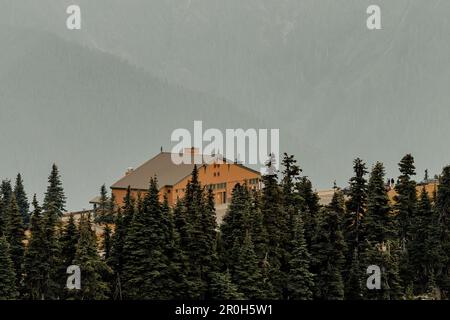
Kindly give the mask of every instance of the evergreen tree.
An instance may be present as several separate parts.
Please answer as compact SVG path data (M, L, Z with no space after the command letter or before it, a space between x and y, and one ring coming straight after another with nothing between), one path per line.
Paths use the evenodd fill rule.
M364 297L368 299L397 299L401 297L401 287L399 283L398 256L398 247L396 247L396 232L386 188L384 184L384 167L382 163L377 162L372 170L368 186L368 201L367 210L362 223L362 228L365 238L360 246L361 254L358 261L361 263L363 277L367 277L364 269L371 265L376 265L382 268L382 285L381 290L368 290L365 286L362 290ZM361 280L364 282L365 278Z
M291 246L293 251L289 261L289 270L287 282L289 299L298 300L307 300L312 299L313 295L312 290L314 286L313 279L313 274L309 271L310 257L304 237L303 222L299 216L294 219L294 233Z
M438 214L441 227L441 238L440 240L443 254L441 257L443 267L438 277L437 281L443 293L443 296L448 299L450 296L450 166L445 166L440 177L437 193L436 206L437 215Z
M52 167L50 175L48 179L48 185L44 200L43 207L46 212L54 214L58 217L62 216L65 210L66 199L62 185L61 179L58 168L55 163Z
M349 181L350 186L349 189L349 198L346 203L347 213L344 222L344 235L349 249L349 253L353 253L355 248L359 248L359 243L361 236L361 222L365 213L367 205L367 183L365 176L368 172L365 163L359 158L354 160L353 170L355 174Z
M80 236L75 222L73 214L71 214L67 223L63 231L60 239L61 251L61 257L62 263L64 267L64 274L67 267L72 264L75 257L77 244Z
M238 182L233 188L231 201L220 227L222 244L224 257L222 257L225 263L229 267L231 267L233 263L232 261L233 253L232 251L235 241L242 243L246 233L251 229L251 222L252 204L250 194L245 186L241 186Z
M260 299L264 298L264 293L261 289L261 285L263 282L263 278L258 263L258 259L254 251L254 249L250 234L248 232L242 244L237 241L235 243L234 249L237 253L237 260L232 272L232 276L233 282L237 285L239 292L242 292L246 299Z
M46 250L42 253L45 263L45 267L43 271L43 284L42 299L59 299L63 293L63 285L66 283L61 283L61 271L63 267L63 263L61 259L61 247L58 238L62 223L60 219L64 213L66 200L59 172L57 167L54 163L48 179L48 184L43 203L43 215L42 224Z
M43 219L39 205L36 199L36 195L33 196L33 207L34 209L31 218L30 236L29 241L25 255L24 264L25 276L24 280L25 292L26 297L33 300L43 299L44 289L44 274L46 273L47 263L45 260L46 245L46 241L44 232Z
M75 299L88 300L100 300L107 299L109 291L109 288L107 282L103 280L102 276L110 271L106 264L103 262L98 253L97 246L97 239L94 231L92 228L90 216L81 216L79 223L79 230L80 236L77 244L74 264L79 266L81 270L81 274L82 284L81 289L71 293Z
M320 207L318 194L313 190L312 183L306 176L300 178L296 185L297 192L300 198L299 197L298 201L304 200L300 204L300 211L302 215L304 221L305 231L305 239L310 250L316 227L316 223L319 213Z
M11 199L13 194L11 184L12 183L8 180L2 180L2 182L0 186L0 237L6 231L7 223L7 213L10 206Z
M252 193L252 202L250 222L251 228L251 232L252 242L254 243L255 251L258 257L259 261L261 261L265 258L268 251L267 247L268 243L267 241L268 237L264 223L264 218L261 207L261 202L258 190Z
M125 240L124 253L125 251L123 282L124 292L127 298L134 299L169 299L174 295L169 286L170 262L167 256L167 245L169 241L170 224L168 216L163 213L159 199L157 183L156 179L151 179L149 190L144 199L142 204L138 204L138 210L135 214L127 235Z
M123 299L122 290L122 279L125 253L124 249L125 241L127 235L133 218L135 214L135 201L131 194L131 190L129 186L123 201L123 211L121 207L117 209L117 215L115 218L115 230L111 242L111 253L107 263L112 267L114 273L113 280L114 282L112 286L114 288L113 297L116 299Z
M208 290L208 280L211 273L215 271L217 263L215 251L216 239L216 229L215 214L211 195L210 193L209 201L198 179L198 170L195 165L190 179L186 187L186 193L182 201L182 209L184 212L181 219L186 219L184 227L180 232L183 245L183 249L187 256L190 268L189 280L192 284L193 288L196 288L199 297L204 298ZM177 222L182 225L182 220Z
M412 221L416 221L417 207L417 200L416 183L412 178L415 174L414 158L409 153L402 158L399 164L399 169L401 174L395 187L396 195L394 198L395 202L396 217L400 242L403 251L402 252L400 272L403 287L411 286L414 280L410 271L412 268L409 261L408 242L412 237Z
M112 232L110 227L107 223L104 228L103 235L103 243L104 259L107 260L108 260L111 254L111 245L112 247L111 240L111 234Z
M24 225L27 226L29 222L30 219L29 206L28 200L25 191L21 174L18 174L16 180L14 189L14 193L19 210L23 219Z
M362 287L362 283L363 275L360 264L359 259L358 249L355 248L353 253L349 271L348 278L345 283L345 298L348 300L360 300L363 298Z
M366 240L370 242L373 245L384 242L388 239L392 239L396 237L393 221L391 214L391 209L389 203L389 199L384 182L384 177L385 173L383 163L377 162L372 170L369 181L368 188L367 211L362 222L362 228L366 236Z
M406 249L406 242L410 239L411 223L415 218L417 207L417 202L416 183L412 178L415 174L414 158L409 153L402 158L399 164L399 169L401 174L398 178L398 181L395 187L396 195L394 198L395 202L395 208L397 212L397 218L399 230L399 235L403 248Z
M220 273L221 272L214 272L211 277L211 299L218 300L239 300L244 299L243 294L239 292L237 286L232 282L231 277L228 271Z
M24 244L25 236L23 222L22 217L19 211L14 195L11 200L8 212L7 219L7 225L5 234L9 243L9 251L11 258L13 262L14 270L16 277L16 287L20 289L21 284L23 268L24 250L25 252Z
M15 275L13 262L9 253L9 245L5 237L1 235L0 240L0 300L4 300L15 299L18 297L18 293L16 285L16 275Z
M429 277L434 271L432 260L433 259L427 249L433 250L433 248L428 248L428 239L433 236L428 233L428 230L433 223L433 213L431 201L425 188L423 186L419 199L417 209L417 214L411 224L411 239L408 244L409 259L411 268L410 272L414 274L414 290L416 294L424 294L428 289L428 283ZM439 246L439 243L435 244Z
M282 189L278 183L277 174L274 168L273 158L266 163L267 174L262 177L264 187L262 191L262 211L264 224L267 234L267 265L270 266L268 271L269 281L273 287L273 298L282 298L285 285L286 276L281 269L286 253L285 249L282 245L286 236L283 232L286 228L287 223L286 214L283 204L284 202Z
M13 193L12 185L10 180L2 180L2 182L0 186L1 195L3 200L3 203L6 208L8 208L12 199Z
M341 227L342 223L341 219L344 211L344 204L343 195L340 190L335 190L332 201L328 207L320 211L317 222L317 227L311 248L312 262L312 271L315 275L315 297L320 299L331 300L342 300L344 297L344 285L342 275L345 259L344 254L346 247Z

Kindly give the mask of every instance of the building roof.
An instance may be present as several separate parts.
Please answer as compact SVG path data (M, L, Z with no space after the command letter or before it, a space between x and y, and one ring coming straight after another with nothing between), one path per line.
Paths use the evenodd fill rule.
M220 157L218 156L215 157L198 154L189 155L196 161L191 161L192 164L176 164L171 160L172 153L166 152L162 152L157 155L123 177L111 186L112 189L126 189L129 185L132 189L139 190L147 190L149 185L150 179L155 176L157 177L159 187L172 186L191 174L195 164L199 167L212 162Z

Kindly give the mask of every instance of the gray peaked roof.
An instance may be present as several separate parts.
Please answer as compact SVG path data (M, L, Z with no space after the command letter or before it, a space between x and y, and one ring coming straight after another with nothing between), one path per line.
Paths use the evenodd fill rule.
M116 182L110 187L113 189L126 189L129 185L132 189L139 190L147 190L149 185L150 179L155 176L157 177L159 187L172 186L191 174L195 164L199 167L211 163L216 159L220 159L227 163L234 163L219 155L215 156L210 156L198 154L192 154L191 157L196 161L191 161L192 164L176 164L171 160L172 153L166 152L162 152L157 155L129 173ZM238 165L248 170L258 173L258 172L239 164Z

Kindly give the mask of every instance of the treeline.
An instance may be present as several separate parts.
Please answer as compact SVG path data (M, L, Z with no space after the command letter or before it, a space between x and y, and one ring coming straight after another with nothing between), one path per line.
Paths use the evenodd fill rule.
M85 214L77 223L72 215L65 224L61 218L65 209L65 197L57 167L53 166L42 206L34 198L31 219L21 177L18 176L14 189L8 180L1 184L0 221L0 299L306 299L338 300L349 299L449 299L450 293L450 166L443 168L436 191L431 196L424 188L417 193L413 156L407 154L399 163L400 174L395 185L396 195L392 202L388 197L383 164L378 161L369 171L362 159L355 159L353 166L354 172L345 191L335 186L333 198L327 206L321 206L310 180L304 175L293 156L285 154L280 175L268 169L269 174L262 177L263 187L260 191L251 190L245 185L235 185L230 205L221 225L217 227L213 193L199 183L197 167L193 171L184 198L179 200L174 208L169 207L167 200L159 201L157 178L151 179L147 194L133 198L129 189L121 207L117 207L102 186L99 206L93 216ZM66 290L66 267L73 264L81 267L81 290ZM367 267L376 265L381 269L381 289L369 289L366 284L368 278ZM101 239L97 239L93 222L104 230Z

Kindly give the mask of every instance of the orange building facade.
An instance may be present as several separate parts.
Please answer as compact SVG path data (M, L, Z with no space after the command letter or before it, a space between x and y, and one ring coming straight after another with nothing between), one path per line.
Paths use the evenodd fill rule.
M129 169L125 176L111 186L112 193L115 197L117 205L122 206L129 185L133 197L144 196L147 192L150 180L153 176L157 178L159 187L159 193L161 202L166 195L170 206L174 206L178 200L184 197L186 186L190 180L192 171L195 165L198 167L198 178L202 186L212 189L216 205L224 205L228 204L231 198L233 188L237 184L246 184L249 188L257 190L261 189L261 177L260 173L241 164L229 161L218 156L205 156L198 154L192 154L196 160L194 164L174 164L171 158L172 153L162 152L157 155L136 169Z

